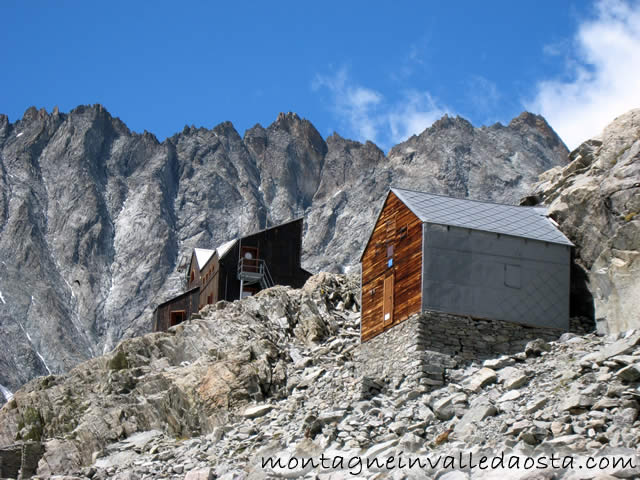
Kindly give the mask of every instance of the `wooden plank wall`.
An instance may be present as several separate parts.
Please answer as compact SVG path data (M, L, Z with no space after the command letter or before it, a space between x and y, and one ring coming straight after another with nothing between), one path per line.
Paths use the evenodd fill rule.
M200 272L197 261L195 253L193 251L189 267L187 274L187 290L188 290L201 285L200 280ZM191 279L193 275L194 280Z
M362 298L361 341L366 341L401 322L421 310L422 238L422 222L400 200L392 191L387 198L362 258ZM383 301L384 277L392 271L394 275L393 321L385 323L383 319ZM392 245L394 249L393 266L388 268L387 248Z
M186 318L199 311L198 305L200 297L200 288L194 288L194 289L178 296L158 306L155 312L155 315L153 329L154 332L165 331L170 327L170 315L172 311L185 311L186 315Z
M219 265L219 260L216 253L214 254L204 267L200 275L201 283L199 306L201 310L206 304L215 304L218 300ZM210 302L208 300L210 296L213 298Z

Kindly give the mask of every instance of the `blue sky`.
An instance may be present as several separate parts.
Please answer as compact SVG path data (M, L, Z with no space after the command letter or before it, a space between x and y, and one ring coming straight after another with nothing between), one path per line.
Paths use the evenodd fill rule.
M12 1L0 3L0 111L16 121L30 105L67 111L80 104L100 103L135 131L149 130L161 140L189 125L210 127L230 119L240 134L255 124L269 125L281 111L293 111L310 120L325 138L334 131L350 139L372 140L385 149L413 134L418 134L445 113L462 116L476 125L505 123L525 109L543 114L571 148L598 132L616 116L640 105L640 3L619 0L518 2L514 1L318 2L154 2Z

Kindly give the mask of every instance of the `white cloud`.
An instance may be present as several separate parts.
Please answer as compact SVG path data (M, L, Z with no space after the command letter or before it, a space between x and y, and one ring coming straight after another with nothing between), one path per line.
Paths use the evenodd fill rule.
M451 113L447 108L439 106L428 92L406 91L398 101L390 101L378 91L355 83L350 78L347 71L344 67L331 76L317 75L312 84L313 91L327 89L331 96L331 107L348 136L352 136L361 141L370 140L386 149L394 144L405 140L414 134L419 134L446 113Z
M476 117L481 119L485 124L499 120L493 116L497 109L501 101L501 95L496 84L484 76L478 75L472 75L465 83L465 96L467 100L469 108L474 112Z
M640 107L640 3L630 3L620 0L601 0L596 3L596 16L580 25L573 41L574 54L567 57L568 80L549 79L538 83L535 98L526 104L527 109L541 113L550 123L570 149L598 133L617 116L633 108Z
M448 111L439 107L429 93L425 92L410 91L406 94L402 101L392 107L385 115L385 119L389 126L390 130L390 138L392 142L398 143L407 139L412 135L420 133L430 126Z

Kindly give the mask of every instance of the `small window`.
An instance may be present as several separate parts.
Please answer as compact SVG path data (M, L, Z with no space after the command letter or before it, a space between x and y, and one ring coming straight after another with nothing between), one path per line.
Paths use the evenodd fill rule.
M388 258L393 257L394 251L394 246L392 245L388 245L387 248L387 256Z
M393 265L393 258L389 258L388 261L388 265L387 263L388 268L391 268Z
M521 288L521 269L519 265L515 265L505 264L504 269L504 282L505 286L518 289Z

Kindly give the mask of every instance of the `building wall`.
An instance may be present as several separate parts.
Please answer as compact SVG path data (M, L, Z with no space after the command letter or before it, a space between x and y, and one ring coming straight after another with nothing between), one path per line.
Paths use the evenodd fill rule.
M219 299L231 301L240 299L240 283L237 277L237 269L241 246L258 248L258 258L265 261L276 285L287 285L297 289L302 287L311 274L301 267L302 239L302 219L261 231L243 238L237 242L231 250L220 259L220 270L218 284ZM260 284L255 284L250 286L260 290Z
M203 308L206 304L212 304L218 301L218 295L219 263L217 254L214 254L204 267L200 273L200 290L199 309Z
M201 283L200 272L196 258L195 253L192 253L190 264L187 273L187 291L195 287L200 286Z
M361 338L363 342L368 340L400 323L411 315L420 311L421 303L422 222L391 192L387 197L362 257L362 307ZM393 275L393 314L390 321L385 321L383 310L384 302L384 288L385 278ZM393 255L388 255L388 246L393 246ZM392 266L388 262L391 257L393 261Z
M28 441L29 442L17 443L12 445L0 447L0 478L16 478L27 479L36 475L39 461L42 457L44 449L40 442L36 442Z
M166 331L170 326L171 311L185 311L186 318L189 318L193 313L197 313L199 309L200 291L197 287L158 306L155 312L153 332Z
M422 309L512 322L520 324L542 327L569 328L570 247L561 245L481 231L424 223L424 248Z
M534 327L529 327L498 320L481 320L438 312L428 311L411 317L367 342L361 343L354 353L360 375L378 385L387 385L392 388L423 385L429 387L437 387L447 381L447 369L490 358L495 358L501 355L522 352L528 341L539 338L549 341L556 339L565 331L561 329Z

